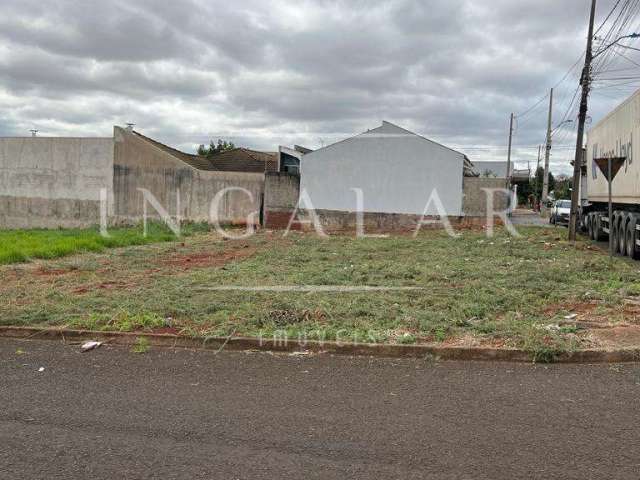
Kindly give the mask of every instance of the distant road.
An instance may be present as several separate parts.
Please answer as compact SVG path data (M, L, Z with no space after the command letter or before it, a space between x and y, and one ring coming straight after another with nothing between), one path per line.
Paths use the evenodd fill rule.
M549 220L549 217L541 217L540 214L529 210L515 210L511 218L513 224L523 226L545 226L552 227Z
M76 347L56 343L0 341L0 477L10 479L111 479L115 478L206 479L461 479L582 478L637 479L640 471L640 366L542 366L486 363L433 363L421 360L386 360L321 356L296 357L255 354L154 350L141 356L110 346L81 355Z

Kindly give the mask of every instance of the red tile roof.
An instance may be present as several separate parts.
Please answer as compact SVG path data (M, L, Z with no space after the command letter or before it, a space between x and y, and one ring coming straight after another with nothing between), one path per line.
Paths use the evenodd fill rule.
M236 148L208 157L186 153L168 146L134 131L134 134L187 164L199 170L210 171L244 172L263 173L267 171L277 171L277 153L257 151L245 148Z

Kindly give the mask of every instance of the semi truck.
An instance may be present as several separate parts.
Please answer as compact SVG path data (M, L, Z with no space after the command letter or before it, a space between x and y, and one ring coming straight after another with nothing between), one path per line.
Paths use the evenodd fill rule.
M640 89L587 132L587 145L584 157L580 189L581 203L579 213L580 225L590 238L597 241L610 239L613 245L613 253L630 257L636 260L640 259L640 143ZM609 212L609 187L607 178L597 165L598 162L602 163L603 159L615 159L616 164L623 164L611 184L612 214L610 219ZM637 151L638 157L634 158Z

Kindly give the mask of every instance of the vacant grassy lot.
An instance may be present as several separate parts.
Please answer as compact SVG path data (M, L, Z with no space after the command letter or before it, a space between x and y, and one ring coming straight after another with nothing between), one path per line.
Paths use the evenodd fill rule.
M634 298L640 294L639 265L622 259L609 260L604 252L583 242L574 247L564 241L564 229L521 229L522 237L516 239L501 233L489 240L480 232L466 232L462 238L452 239L440 232L425 232L416 239L409 236L359 240L341 235L324 240L310 234L261 233L247 240L226 241L212 234L195 235L180 243L157 244L78 255L61 260L0 267L0 324L54 326L133 331L179 332L190 335L273 335L276 331L303 338L368 342L443 342L456 345L518 346L543 359L557 351L597 345L591 326L613 328L639 323L640 305ZM349 292L261 291L218 290L219 287L247 287L284 286L343 286L412 287L418 290Z
M51 259L63 257L78 252L101 252L108 248L138 245L175 240L175 237L170 230L161 224L149 222L148 236L144 237L142 226L131 228L115 228L109 230L110 238L101 237L98 228L84 229L36 230L0 230L0 265L27 262L33 259ZM203 227L191 225L182 230L185 235L189 235Z

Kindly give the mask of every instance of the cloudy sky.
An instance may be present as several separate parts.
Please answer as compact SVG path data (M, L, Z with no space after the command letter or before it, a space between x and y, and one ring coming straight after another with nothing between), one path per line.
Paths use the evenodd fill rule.
M225 138L244 146L272 150L279 144L299 143L314 148L379 125L384 119L466 152L472 160L505 160L509 113L518 112L514 157L520 164L537 161L537 145L545 140L547 99L537 104L552 86L557 85L554 125L577 116L577 102L571 103L576 89L585 45L589 0L312 0L224 0L100 0L37 0L2 0L0 23L0 135L26 135L35 127L41 135L110 136L114 124L136 123L141 132L188 151L210 139ZM639 82L619 80L640 73L640 58L634 50L617 50L602 73L591 100L593 122L634 91ZM556 132L553 171L566 172L574 135L571 123ZM599 1L597 26L611 10L615 0Z

